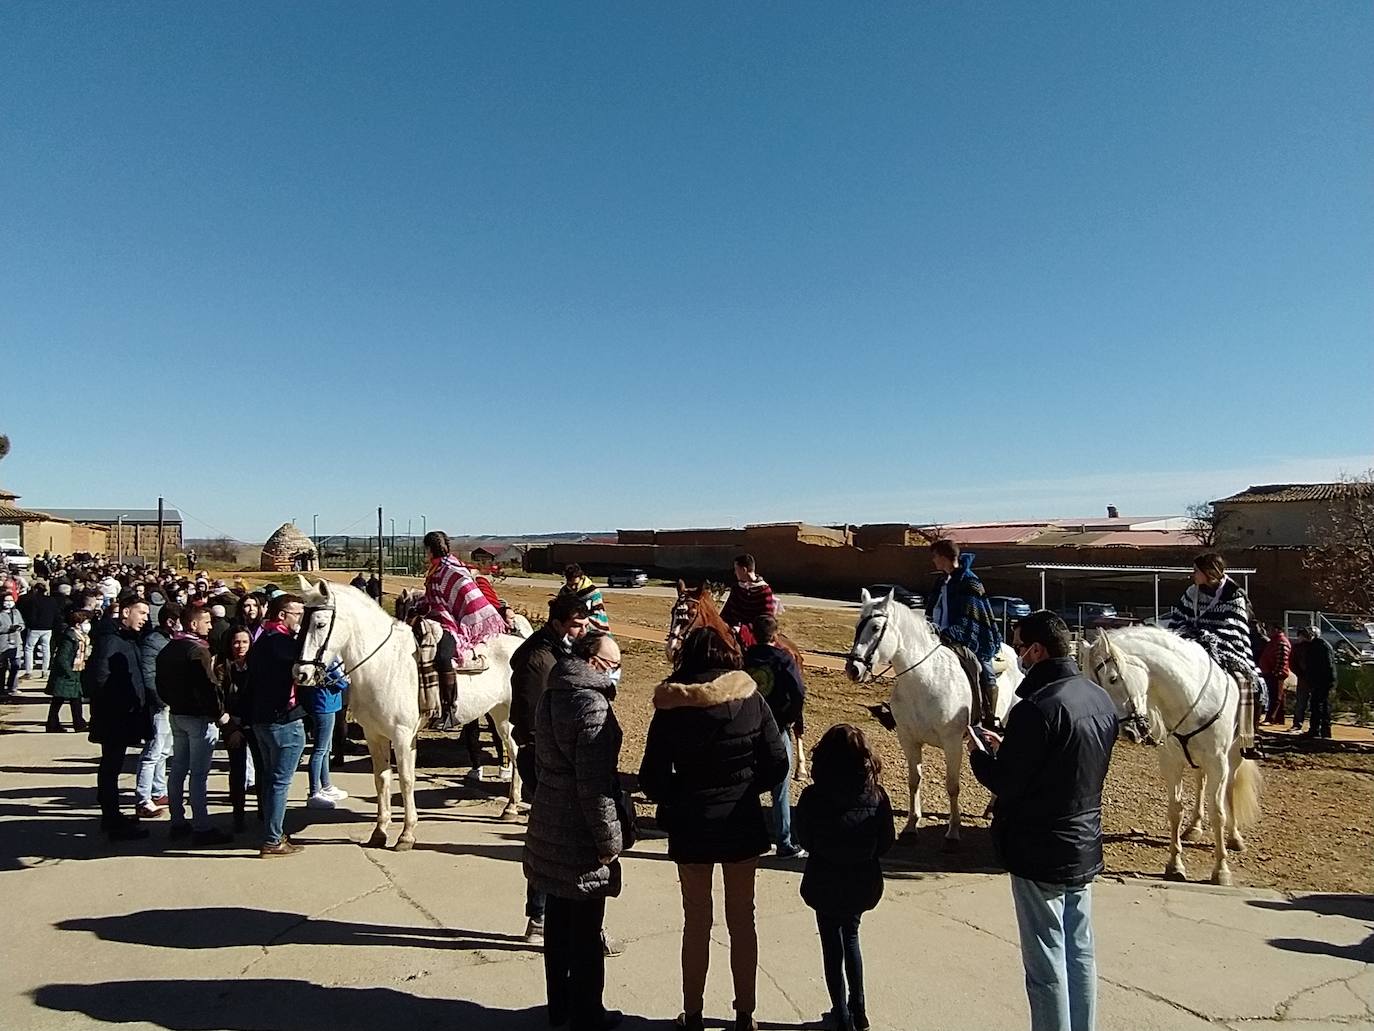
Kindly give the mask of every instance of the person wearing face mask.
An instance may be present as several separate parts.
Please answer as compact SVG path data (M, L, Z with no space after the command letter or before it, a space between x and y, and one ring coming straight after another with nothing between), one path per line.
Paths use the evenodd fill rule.
M620 650L608 634L585 634L567 654L560 655L536 708L538 781L525 838L523 868L530 886L546 895L544 954L549 1024L555 1027L567 1022L573 1031L600 1031L619 1025L623 1014L605 1009L602 997L605 979L602 929L607 898L619 896L622 884L620 853L633 843L633 809L627 806L620 785L618 765L622 734L612 706L621 672Z
M535 712L557 662L586 631L590 617L585 604L573 594L560 594L549 602L548 620L513 653L511 660L512 676L512 696L511 709L512 737L517 747L516 763L523 786L524 800L531 800L537 791L538 775L535 741ZM545 896L531 884L527 884L525 941L541 940L544 932Z
M236 833L244 831L246 826L246 798L248 790L256 785L255 772L262 767L261 755L246 706L247 659L253 640L251 632L245 626L235 626L226 635L214 667L216 678L225 699L225 709L232 717L224 732L229 761L229 792ZM261 791L255 789L259 818L264 814Z
M7 697L13 694L19 673L21 652L25 623L13 597L7 591L0 601L0 697Z
M65 703L69 706L73 723L71 730L87 731L82 702L81 675L89 658L91 626L88 613L80 610L70 610L63 619L64 627L54 649L52 668L44 690L51 698L46 727L47 732L66 732L67 728L60 723L60 710Z
M994 797L991 833L1000 863L1009 871L1019 932L1032 1027L1038 1031L1091 1031L1095 1020L1096 974L1091 921L1091 883L1103 869L1101 795L1118 729L1116 708L1106 693L1081 673L1073 658L1068 628L1059 616L1042 609L1018 621L1012 642L1026 675L1016 692L1021 701L1010 709L1004 736L972 726L966 734L972 772Z

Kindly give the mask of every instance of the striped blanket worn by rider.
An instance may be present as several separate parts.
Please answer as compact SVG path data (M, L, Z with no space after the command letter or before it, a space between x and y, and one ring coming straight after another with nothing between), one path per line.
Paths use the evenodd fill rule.
M504 632L506 623L481 590L464 564L450 554L440 559L433 559L425 581L425 598L429 606L428 617L437 621L453 636L459 653L465 657L472 655L476 647Z
M1169 612L1168 629L1200 644L1222 668L1241 677L1250 688L1240 690L1239 735L1245 748L1254 743L1254 709L1260 674L1250 651L1249 602L1240 586L1228 576L1215 588L1192 584Z

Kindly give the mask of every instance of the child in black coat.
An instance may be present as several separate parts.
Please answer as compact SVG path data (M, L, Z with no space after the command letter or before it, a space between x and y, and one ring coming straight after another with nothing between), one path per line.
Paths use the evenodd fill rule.
M797 806L796 825L798 841L809 853L801 888L802 899L816 911L826 984L831 999L830 1026L841 1031L865 1031L868 1027L858 933L862 914L876 907L883 893L883 878L879 858L891 848L895 839L891 801L879 782L881 763L857 727L843 723L829 729L812 752L813 784L804 790Z

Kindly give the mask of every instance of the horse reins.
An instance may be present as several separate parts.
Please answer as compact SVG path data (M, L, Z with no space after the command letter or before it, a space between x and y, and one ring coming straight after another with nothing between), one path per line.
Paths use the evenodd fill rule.
M863 657L857 660L869 669L873 679L892 673L893 668L891 664L880 674L874 669L872 661L886 632L890 618L884 612L882 626L879 632L867 648ZM902 676L915 670L938 651L944 642L937 641L936 645L925 655L915 663L896 673L893 679L898 679ZM852 653L857 646L866 625L879 617L876 612L863 618L856 628L854 645L851 649L851 659L853 658Z
M332 637L337 617L337 608L331 604L322 606L307 607L305 611L307 619L319 611L329 611L330 621L324 640L317 650L315 658L311 661L302 657L298 659L298 665L306 665L324 669L328 666L323 660ZM395 631L398 622L391 620L386 637L359 662L345 669L343 673L345 677L358 669L377 654L388 643ZM305 642L303 637L302 642L302 653L304 652Z
M1194 770L1199 768L1190 755L1189 743L1192 739L1215 724L1222 714L1229 697L1229 687L1224 691L1221 704L1216 713L1193 730L1183 734L1179 733L1179 728L1184 724L1197 708L1205 694L1213 677L1216 663L1209 658L1209 668L1202 687L1180 720L1166 733L1179 741L1187 761ZM1120 661L1113 650L1110 640L1104 633L1103 637L1108 655L1093 666L1094 678L1100 678L1106 666L1113 663L1117 668L1118 676L1123 676ZM1130 716L1145 722L1148 727L1148 719L1139 710L1132 697Z

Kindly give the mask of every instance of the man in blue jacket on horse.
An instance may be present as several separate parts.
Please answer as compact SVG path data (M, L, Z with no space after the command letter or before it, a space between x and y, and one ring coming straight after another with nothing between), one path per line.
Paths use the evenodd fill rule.
M998 684L993 662L1003 642L982 582L972 570L974 554L962 552L953 540L942 538L931 544L932 562L940 574L928 603L930 620L936 627L944 643L955 651L970 678L976 711L969 720L988 729L996 729L997 720Z

